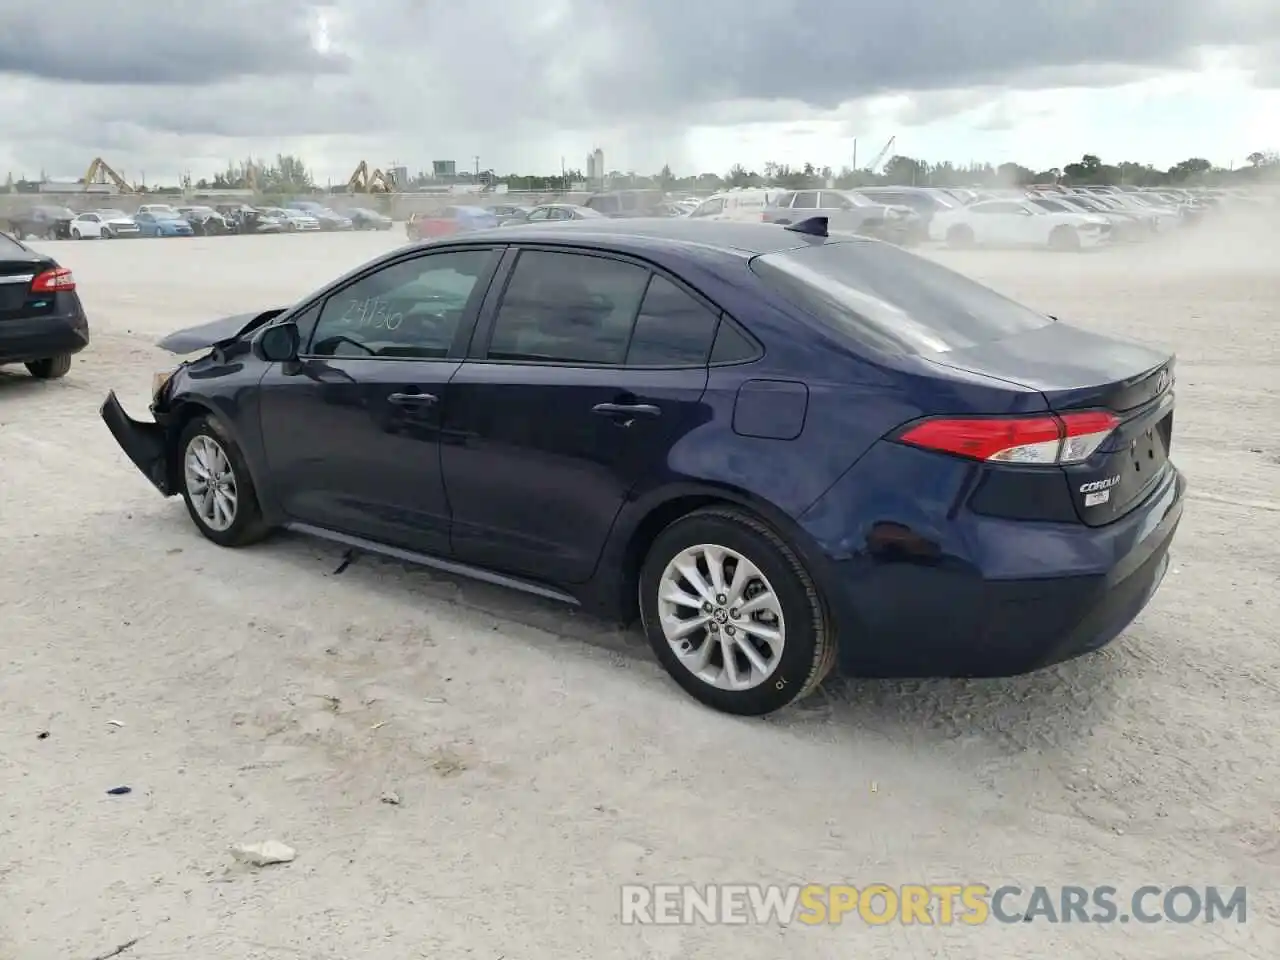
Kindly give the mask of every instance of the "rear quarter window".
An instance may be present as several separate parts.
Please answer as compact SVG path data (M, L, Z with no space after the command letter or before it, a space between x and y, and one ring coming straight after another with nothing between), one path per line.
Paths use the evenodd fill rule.
M915 355L945 353L997 340L1049 325L1054 321L958 273L893 246L870 241L844 241L757 256L749 265L754 275L789 302L857 344L885 353Z

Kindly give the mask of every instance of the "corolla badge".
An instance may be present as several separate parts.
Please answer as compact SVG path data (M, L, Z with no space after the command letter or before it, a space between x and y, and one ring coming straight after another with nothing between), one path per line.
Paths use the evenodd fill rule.
M1079 488L1079 492L1085 494L1108 489L1120 483L1121 479L1120 474L1106 479L1083 484Z

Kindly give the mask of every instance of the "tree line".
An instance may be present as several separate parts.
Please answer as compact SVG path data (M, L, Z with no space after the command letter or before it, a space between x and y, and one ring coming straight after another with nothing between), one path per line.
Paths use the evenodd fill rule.
M757 171L738 164L725 173L678 174L668 165L654 175L612 170L605 178L611 188L650 188L668 191L708 192L735 187L775 187L797 189L832 186L840 190L875 185L956 186L1020 186L1038 184L1167 186L1209 186L1242 185L1280 179L1280 153L1259 150L1249 155L1242 167L1223 169L1202 158L1188 158L1166 169L1135 162L1106 163L1095 154L1085 154L1076 162L1038 171L1017 163L960 165L948 161L937 163L895 154L877 171L806 164L798 166L768 161ZM347 191L347 182L320 186L302 157L281 154L272 161L249 159L232 164L212 177L195 180L186 175L178 185L145 187L149 192L172 192L182 189L239 189L279 195ZM554 176L463 172L444 180L420 171L396 189L409 190L458 184L506 185L509 190L539 192L567 191L588 180L580 169L571 169ZM40 181L15 180L10 175L7 185L11 192L37 192Z

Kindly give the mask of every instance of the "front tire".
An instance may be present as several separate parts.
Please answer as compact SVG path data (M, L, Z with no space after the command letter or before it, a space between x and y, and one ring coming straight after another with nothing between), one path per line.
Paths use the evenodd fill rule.
M958 249L972 249L976 243L975 233L970 226L959 224L948 229L946 236L948 246Z
M691 696L720 711L741 716L759 716L775 712L811 693L831 671L835 661L835 641L815 585L794 551L772 530L749 514L728 507L699 510L673 523L657 536L642 567L639 587L642 622L655 655L675 681Z
M192 520L205 537L220 546L239 547L258 542L270 532L264 520L249 471L241 450L220 422L211 415L201 415L192 420L183 430L178 445L178 472L181 492Z
M32 376L38 379L47 380L63 378L71 370L72 358L70 354L63 354L49 358L28 362L25 365Z
M1059 251L1078 251L1081 247L1081 242L1078 232L1072 227L1063 225L1054 228L1049 237L1049 245L1051 249Z

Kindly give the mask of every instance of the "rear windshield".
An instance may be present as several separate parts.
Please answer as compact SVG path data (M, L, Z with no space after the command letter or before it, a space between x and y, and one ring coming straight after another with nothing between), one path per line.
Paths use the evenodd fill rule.
M30 253L26 248L5 233L0 232L0 257L16 255L20 254L26 256Z
M868 241L848 241L822 244L759 256L749 263L753 272L785 299L812 316L870 348L893 354L931 354L963 349L1046 326L1054 321L954 271L888 244Z

